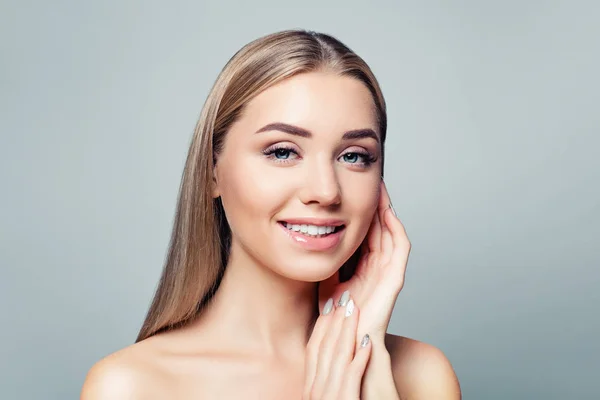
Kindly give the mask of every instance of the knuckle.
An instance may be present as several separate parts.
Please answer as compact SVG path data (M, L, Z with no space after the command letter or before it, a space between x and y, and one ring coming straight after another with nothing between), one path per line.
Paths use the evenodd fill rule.
M320 344L318 348L317 352L322 353L328 353L329 351L330 350L334 348L337 341L330 338L325 338Z
M398 280L397 285L398 289L401 290L403 289L405 282L405 281L404 277L400 277Z

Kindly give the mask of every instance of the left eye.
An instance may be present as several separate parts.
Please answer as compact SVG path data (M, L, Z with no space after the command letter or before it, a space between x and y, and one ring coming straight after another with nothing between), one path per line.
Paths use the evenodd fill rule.
M342 157L345 162L351 163L355 163L359 162L361 157L365 157L359 153L351 152L343 155Z
M278 148L280 149L275 149L272 154L278 159L288 159L290 156L291 151L288 149L282 148Z

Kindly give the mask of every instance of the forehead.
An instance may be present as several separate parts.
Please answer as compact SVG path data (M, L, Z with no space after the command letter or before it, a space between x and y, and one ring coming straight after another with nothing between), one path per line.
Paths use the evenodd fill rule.
M276 121L297 125L312 131L316 134L320 132L343 132L349 130L363 128L370 128L378 132L374 103L370 92L364 84L355 78L324 72L313 72L296 75L265 90L256 97L246 106L242 120L258 129L264 125Z

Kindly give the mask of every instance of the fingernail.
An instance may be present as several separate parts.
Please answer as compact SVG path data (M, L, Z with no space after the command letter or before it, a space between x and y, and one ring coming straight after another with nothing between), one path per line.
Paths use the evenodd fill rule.
M333 299L331 298L329 298L325 304L323 308L323 315L326 315L330 313L333 307Z
M345 315L345 317L349 317L353 313L355 306L354 308L354 303L352 299L350 299L346 306Z
M340 298L338 302L338 306L343 307L347 305L350 295L348 290L347 290L345 291L344 291Z
M370 338L368 334L367 335L366 333L361 342L360 347L366 347L368 344L370 340Z
M392 211L394 215L394 216L398 216L397 215L391 203L390 202L390 206L389 207Z

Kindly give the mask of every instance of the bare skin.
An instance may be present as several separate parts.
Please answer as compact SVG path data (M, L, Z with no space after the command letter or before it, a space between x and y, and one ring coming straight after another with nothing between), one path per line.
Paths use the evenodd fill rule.
M360 129L377 130L370 93L359 81L323 72L299 75L268 89L251 101L241 118L233 125L217 163L213 196L221 196L232 232L232 250L224 278L211 304L196 321L182 329L157 335L119 351L100 361L90 370L82 391L81 399L196 399L200 398L301 399L306 388L307 344L311 338L316 308L322 309L327 296L337 297L346 289L356 293L356 322L346 324L359 339L365 332L373 335L370 361L362 383L399 393L401 399L460 399L460 389L452 367L441 351L425 343L385 333L395 298L403 285L391 288L386 305L369 293L381 293L379 281L363 280L368 290L355 283L343 287L330 280L343 262L367 238L401 234L401 223L386 211L389 199L381 178L381 151L377 138L367 137L343 139L344 132ZM344 223L343 237L334 248L323 250L307 250L290 239L279 222L301 217L334 218ZM277 128L255 133L273 122L282 122L311 132L311 137L292 135ZM408 251L388 271L380 265L371 268L403 278ZM325 334L331 325L319 323L338 314L318 317L317 326ZM355 398L377 398L364 392ZM321 292L317 296L317 282L323 282Z

